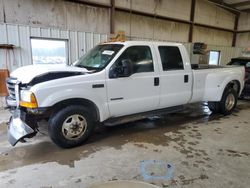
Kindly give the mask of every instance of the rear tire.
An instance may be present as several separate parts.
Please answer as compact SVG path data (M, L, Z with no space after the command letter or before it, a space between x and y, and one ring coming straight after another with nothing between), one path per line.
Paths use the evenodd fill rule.
M83 144L86 139L87 139L94 129L94 122L92 117L88 110L84 107L79 105L73 105L64 108L52 115L49 121L49 124L48 129L50 137L54 143L60 147L65 148L69 148L77 146Z
M222 98L220 102L220 112L225 115L228 115L232 113L235 108L237 104L237 97L238 99L237 92L232 88L226 88L223 94Z
M217 102L208 102L208 106L210 110L214 113L221 113L225 115L228 115L232 113L235 108L237 104L237 92L232 88L226 88L224 91L221 101Z

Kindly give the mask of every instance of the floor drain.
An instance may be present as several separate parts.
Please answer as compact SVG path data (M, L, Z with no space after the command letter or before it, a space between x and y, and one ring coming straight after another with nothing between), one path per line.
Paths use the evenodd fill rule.
M163 162L165 161L153 160L145 160L140 162L140 168L141 174L145 181L146 180L153 180L157 179L170 180L173 176L173 165L169 163Z

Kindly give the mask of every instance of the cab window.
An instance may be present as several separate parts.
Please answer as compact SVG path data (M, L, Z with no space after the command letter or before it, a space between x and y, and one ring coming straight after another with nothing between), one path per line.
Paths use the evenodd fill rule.
M133 67L132 66L132 71L133 73L152 72L154 71L152 56L151 51L149 46L131 46L130 48L129 46L117 60L115 63L116 66L120 66L121 65L123 60L127 60L131 62Z
M179 48L175 46L160 46L158 47L161 59L162 65L162 67L164 71L173 70L183 70L183 62Z

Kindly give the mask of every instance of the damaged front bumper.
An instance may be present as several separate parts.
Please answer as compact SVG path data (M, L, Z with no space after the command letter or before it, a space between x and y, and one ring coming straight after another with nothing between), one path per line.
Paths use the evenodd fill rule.
M16 109L13 114L8 125L8 140L11 145L14 146L20 141L21 141L25 138L29 137L34 134L36 134L36 131L28 125L27 125L25 121L22 120L22 116L21 111L20 109Z

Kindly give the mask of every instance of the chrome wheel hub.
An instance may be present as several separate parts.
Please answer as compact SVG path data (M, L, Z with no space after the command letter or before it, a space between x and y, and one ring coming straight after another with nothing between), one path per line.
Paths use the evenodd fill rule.
M225 102L225 106L228 111L229 111L234 107L235 103L235 99L234 95L230 93L227 97Z
M87 127L87 123L85 118L81 115L77 114L69 116L63 123L62 130L62 132L63 136L67 139L71 140L75 140L80 138L85 132Z

